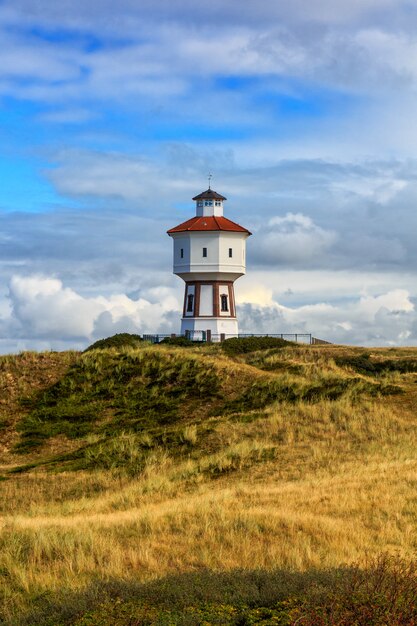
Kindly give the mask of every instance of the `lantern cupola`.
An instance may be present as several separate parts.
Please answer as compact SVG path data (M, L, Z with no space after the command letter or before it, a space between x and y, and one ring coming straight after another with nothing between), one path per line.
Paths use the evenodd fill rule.
M194 197L193 199L196 203L196 216L223 216L223 202L227 200L224 196L216 192L209 187L209 189Z

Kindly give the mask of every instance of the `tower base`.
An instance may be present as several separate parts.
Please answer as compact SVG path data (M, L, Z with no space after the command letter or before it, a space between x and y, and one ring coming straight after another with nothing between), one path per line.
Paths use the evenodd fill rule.
M213 341L220 340L220 335L225 335L225 338L236 337L238 336L238 323L236 318L213 317L207 318L195 318L188 317L182 318L181 325L181 334L185 334L189 331L197 340L199 333L203 338L203 333L209 330L211 333Z

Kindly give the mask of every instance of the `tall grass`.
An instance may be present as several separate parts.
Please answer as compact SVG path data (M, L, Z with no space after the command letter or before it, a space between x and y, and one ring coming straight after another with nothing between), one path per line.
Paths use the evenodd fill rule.
M7 411L20 406L24 439L35 416L45 435L41 446L25 455L35 468L17 475L4 471L5 480L0 483L0 577L3 624L19 623L38 605L47 624L46 599L64 592L83 603L92 584L132 586L182 573L271 571L304 572L328 570L386 552L410 559L416 551L416 519L415 478L417 467L416 391L413 372L401 371L366 376L334 362L335 349L285 348L240 356L241 362L228 360L215 346L207 350L141 346L138 350L100 351L67 357L48 384L46 369L39 368L35 384L28 376L25 392L8 397ZM67 439L60 426L65 409L84 406L99 412L79 422L87 428L77 439ZM149 397L164 412L165 402L175 404L175 420L151 412ZM18 360L7 362L4 373L20 367ZM36 365L36 355L25 357L28 368ZM389 394L392 383L404 391L400 394ZM74 609L68 605L68 622L74 623ZM12 465L14 457L9 451L4 460ZM391 351L377 355L386 360ZM96 595L92 606L101 603ZM145 403L143 388L149 396Z

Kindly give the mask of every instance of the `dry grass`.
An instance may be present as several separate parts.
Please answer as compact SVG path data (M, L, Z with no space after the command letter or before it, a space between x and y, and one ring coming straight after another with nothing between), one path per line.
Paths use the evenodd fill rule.
M64 588L81 590L95 578L143 581L183 571L285 568L304 571L310 568L335 567L386 551L411 558L417 550L416 528L417 440L415 374L398 375L394 372L387 377L404 387L405 395L372 398L347 392L339 399L272 403L264 409L209 417L203 422L198 414L179 426L179 438L185 448L180 456L165 446L155 445L150 433L119 433L127 454L134 454L139 444L150 449L141 472L133 477L113 471L51 473L40 471L13 476L1 483L0 570L5 623L13 623L14 616L24 613L39 594ZM299 367L298 371L279 373L294 385L352 377L333 364L334 348L306 349L286 350L279 364ZM255 369L261 364L277 365L277 355L257 355L242 366L245 375L254 370L258 381L274 375ZM229 378L234 384L239 375L240 363L230 364ZM227 359L209 355L210 364L227 369Z

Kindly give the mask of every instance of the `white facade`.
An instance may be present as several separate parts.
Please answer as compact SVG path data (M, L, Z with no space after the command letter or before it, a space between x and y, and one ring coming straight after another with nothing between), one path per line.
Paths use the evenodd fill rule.
M223 216L223 200L208 199L196 200L196 216Z
M196 202L196 213L195 217L168 231L173 240L173 272L185 281L184 305L181 326L181 334L192 333L193 335L210 331L213 340L219 340L221 335L236 337L238 333L233 282L246 273L246 239L252 233L223 216L223 197L210 189L195 198Z
M214 295L212 285L202 284L200 287L200 295L199 312L200 316L213 316L214 306Z
M200 332L205 333L210 330L214 341L219 341L219 336L223 334L228 338L238 336L238 323L237 319L212 318L203 320L203 321L195 319L184 319L183 317L181 325L181 334L186 334L188 330L196 338L194 334Z
M226 275L231 276L226 280L234 280L246 273L245 244L248 234L239 232L217 231L202 232L196 231L184 232L171 234L174 241L174 263L173 272L186 281L195 278L203 279L219 280Z

